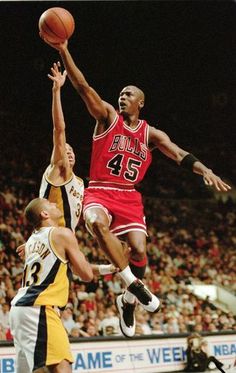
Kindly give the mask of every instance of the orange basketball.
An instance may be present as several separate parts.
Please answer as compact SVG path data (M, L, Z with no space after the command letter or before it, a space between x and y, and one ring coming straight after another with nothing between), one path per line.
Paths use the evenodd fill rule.
M75 28L75 24L74 19L70 12L63 8L59 7L54 7L46 10L40 17L38 25L42 37L52 43L60 43L70 38L73 33Z

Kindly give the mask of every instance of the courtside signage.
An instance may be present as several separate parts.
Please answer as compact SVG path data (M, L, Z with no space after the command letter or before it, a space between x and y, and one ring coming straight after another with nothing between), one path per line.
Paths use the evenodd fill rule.
M177 371L183 370L186 358L185 352L186 348L186 338L169 338L136 340L125 340L127 339L92 342L86 342L72 343L71 347L74 358L73 373L94 373L98 372L103 373L117 373L121 372L128 373L151 373ZM227 365L234 363L236 352L236 334L228 335L217 335L209 337L205 337L208 343L209 354L213 355ZM0 347L0 373L15 373L15 358L14 347Z

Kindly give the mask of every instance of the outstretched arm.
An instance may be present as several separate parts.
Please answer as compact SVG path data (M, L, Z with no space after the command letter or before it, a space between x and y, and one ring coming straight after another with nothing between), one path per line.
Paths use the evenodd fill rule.
M81 97L85 103L90 114L100 123L107 127L115 118L116 112L113 106L103 101L96 91L91 87L80 70L76 65L68 49L68 41L59 44L55 44L49 43L44 37L44 41L51 46L59 51L61 57L69 78L71 80L72 84Z
M91 264L91 268L94 275L97 276L110 274L117 273L119 270L119 268L117 268L112 264ZM16 251L22 261L23 260L25 259L25 243L17 247Z
M115 273L119 272L119 268L117 268L112 264L91 264L92 269L93 273L95 276L106 275Z
M79 276L82 280L88 282L93 280L93 274L92 269L90 263L86 259L83 253L80 251L77 240L73 232L67 228L62 227L56 228L52 231L52 240L59 255L63 258L67 258L71 265L73 273Z
M158 130L153 127L150 127L149 136L149 143L152 147L156 147L163 153L168 157L175 161L179 164L191 170L195 173L202 175L206 184L214 187L218 191L227 191L231 189L231 187L223 181L222 182L221 178L214 174L212 170L206 167L205 165L192 155L186 151L182 149L170 140L169 136L165 132Z
M53 150L51 158L51 166L58 165L60 166L65 164L68 160L66 156L66 145L65 124L64 117L62 108L61 97L61 88L64 84L66 79L66 70L61 74L61 69L60 62L58 62L53 64L53 66L51 69L51 74L48 74L49 79L53 80L52 93L52 108L53 130Z
M68 73L68 75L74 87L81 97L85 103L89 112L94 118L100 122L108 120L109 113L108 108L104 102L98 94L88 83L83 74L80 70L76 65L67 47L67 46L60 49L59 52L63 61L65 67Z

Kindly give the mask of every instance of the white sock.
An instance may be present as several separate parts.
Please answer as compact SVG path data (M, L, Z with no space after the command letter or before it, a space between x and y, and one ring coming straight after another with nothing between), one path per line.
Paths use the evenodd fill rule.
M127 290L124 292L124 293L123 297L126 302L132 304L134 304L136 299L136 298L132 293Z
M133 275L133 273L131 271L130 267L128 265L126 268L119 272L118 273L122 279L126 284L127 287L133 282L138 279Z

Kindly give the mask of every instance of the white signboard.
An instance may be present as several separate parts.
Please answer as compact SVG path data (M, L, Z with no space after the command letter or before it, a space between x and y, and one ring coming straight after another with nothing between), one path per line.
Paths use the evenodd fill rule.
M174 372L182 370L185 366L186 354L185 356L186 344L186 338L170 338L129 340L123 339L119 340L86 342L72 343L71 348L74 356L73 373L94 373L98 372L103 373L117 373L121 372L128 373L133 373L138 372L143 373ZM217 335L204 338L208 341L209 353L227 365L234 363L236 355L236 334L228 335ZM15 373L15 358L14 347L0 347L0 373Z

